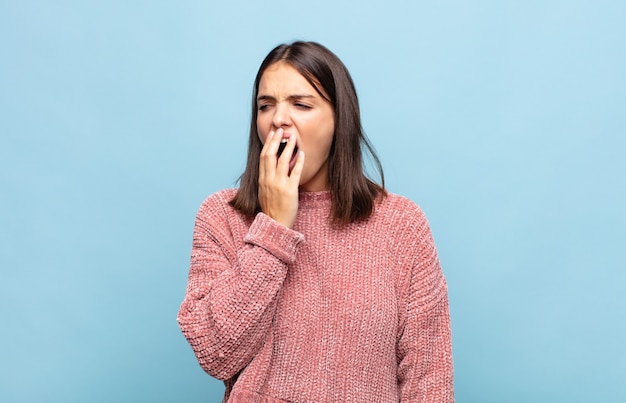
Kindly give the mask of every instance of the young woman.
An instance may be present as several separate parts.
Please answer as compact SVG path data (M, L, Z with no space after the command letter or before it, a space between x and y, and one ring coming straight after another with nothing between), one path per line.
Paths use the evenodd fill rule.
M358 102L353 82L343 63L325 47L313 42L298 42L273 48L260 66L254 85L247 168L240 179L240 188L220 191L206 199L199 209L195 225L187 292L177 320L204 371L226 383L225 402L450 402L454 400L450 324L446 281L442 273L429 226L423 212L410 200L390 193L364 175L362 150L370 151L383 177L379 162L362 132Z

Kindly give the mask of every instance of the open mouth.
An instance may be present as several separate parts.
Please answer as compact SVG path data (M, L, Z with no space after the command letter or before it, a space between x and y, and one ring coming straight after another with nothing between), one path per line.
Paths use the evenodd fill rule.
M289 162L289 173L294 168L297 155L299 149L297 145L294 148L292 155ZM279 145L279 147L277 152L277 156L279 159L287 145L287 139L283 139Z
M282 153L286 147L288 139L283 139L279 145L279 147L277 153L277 157L279 157L283 154ZM292 156L292 158L296 155L298 151L298 147L296 146L294 149Z
M280 157L285 148L287 144L287 139L283 139L279 145L278 151L277 152L277 156Z

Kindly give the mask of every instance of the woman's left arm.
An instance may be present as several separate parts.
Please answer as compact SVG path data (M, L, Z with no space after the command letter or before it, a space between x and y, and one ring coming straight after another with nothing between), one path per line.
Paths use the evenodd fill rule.
M453 381L453 366L451 340L451 329L446 280L441 269L431 232L426 219L420 211L421 218L418 226L417 243L410 280L407 293L406 316L403 329L398 341L398 379L400 390L401 402L430 402L435 403L454 402Z

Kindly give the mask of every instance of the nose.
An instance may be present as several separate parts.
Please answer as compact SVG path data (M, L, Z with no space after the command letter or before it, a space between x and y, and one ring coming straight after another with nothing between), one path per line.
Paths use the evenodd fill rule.
M278 103L274 110L274 114L272 117L272 124L274 127L274 129L289 127L291 123L288 106L283 103Z

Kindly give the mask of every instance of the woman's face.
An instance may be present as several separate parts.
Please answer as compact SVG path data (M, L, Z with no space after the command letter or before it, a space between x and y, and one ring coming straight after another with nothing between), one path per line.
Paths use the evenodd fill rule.
M284 62L279 61L271 65L264 71L259 84L257 102L257 129L260 139L263 145L270 131L276 131L282 127L284 139L290 135L296 136L297 148L305 153L304 165L300 180L300 189L304 191L320 191L329 189L328 172L328 157L334 134L334 114L332 105L321 96L311 84L292 66Z

